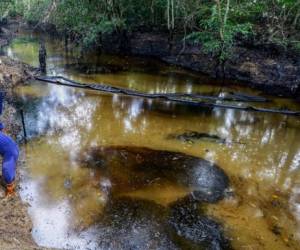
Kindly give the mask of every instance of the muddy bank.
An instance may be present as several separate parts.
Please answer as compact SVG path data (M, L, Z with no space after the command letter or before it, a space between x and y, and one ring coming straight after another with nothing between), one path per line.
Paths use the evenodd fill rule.
M10 42L15 36L15 35L20 29L23 25L23 23L19 20L12 20L2 19L0 23L0 51L1 51L3 47L8 45Z
M5 91L9 92L16 86L21 84L25 84L26 80L33 79L34 74L37 72L34 68L27 65L23 63L15 61L5 56L0 56L0 85L1 89L5 89Z
M7 249L44 249L38 247L34 242L31 235L32 225L31 221L27 212L27 205L22 202L18 194L14 197L8 198L9 199L4 198L4 194L5 190L3 186L0 186L0 249L6 250ZM23 64L1 56L0 59L0 90L6 92L6 100L4 103L4 111L1 117L1 122L3 122L6 128L6 132L15 139L20 132L21 128L20 121L15 108L11 102L13 99L12 91L15 86L22 84L33 75L31 68ZM21 152L18 164L18 170L24 166L24 157L23 152ZM19 183L20 177L19 171L17 171L17 178L16 183Z
M25 84L26 80L33 79L34 74L38 73L38 70L24 63L17 61L13 60L8 57L3 55L3 48L8 45L22 26L23 24L16 20L14 21L9 21L0 23L0 50L1 54L0 59L0 86L1 90L7 92L7 96L12 97L12 89L18 85Z
M275 48L271 48L256 46L245 46L237 46L233 49L232 56L224 65L224 75L226 79L237 80L248 86L260 89L269 94L273 94L283 96L293 96L295 97L300 95L300 61L299 57L280 51ZM187 41L184 43L182 37L175 36L171 39L167 34L159 33L155 33L135 32L130 34L114 35L103 37L101 43L101 51L108 53L123 53L142 56L149 56L158 58L166 62L199 72L207 74L214 78L221 78L223 70L218 65L218 60L211 55L204 53L200 45L193 44Z
M27 212L27 207L24 203L23 204L18 194L14 197L7 199L4 198L4 194L5 190L1 184L0 189L0 249L38 249L34 243L31 236L31 230L32 226L31 221ZM20 129L20 126L18 122L16 122L16 111L14 107L7 103L5 103L5 107L3 115L1 116L1 120L6 126L8 134L15 138ZM22 154L18 163L18 168L21 168L24 163L23 161L24 157ZM19 183L20 176L18 172L16 182ZM2 90L2 83L1 88Z
M27 212L27 204L23 203L18 193L15 197L8 198L4 198L4 194L5 190L1 184L0 189L0 249L6 250L11 249L13 250L18 249L44 249L38 247L34 242L31 235L32 225L31 220ZM7 103L5 103L5 112L1 117L1 121L5 124L7 129L7 133L11 136L15 138L18 133L20 129L20 125L16 116L16 111L14 107ZM22 151L18 163L18 170L24 166L24 156ZM17 171L17 178L16 182L18 186L18 184L21 177L19 171ZM19 187L17 186L17 193Z

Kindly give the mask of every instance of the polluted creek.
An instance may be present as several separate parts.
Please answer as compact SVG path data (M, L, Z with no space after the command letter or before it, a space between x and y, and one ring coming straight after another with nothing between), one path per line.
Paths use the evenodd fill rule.
M127 96L64 86L32 80L15 90L15 101L23 111L28 143L21 146L26 156L25 167L22 171L21 198L30 204L28 211L33 223L32 235L37 244L44 247L64 249L299 249L300 235L300 172L300 121L298 117L269 113L259 113L214 107L201 107L166 100ZM77 52L66 51L61 41L46 36L45 45L47 52L47 76L60 76L82 83L100 83L116 87L152 94L180 93L227 97L235 93L242 93L246 96L258 96L262 103L246 99L246 105L265 108L300 110L300 104L292 100L264 95L260 92L228 83L221 87L218 81L177 67L169 66L151 59L113 56L91 52L78 60ZM36 67L39 59L39 34L24 33L19 35L6 50L7 55ZM245 100L237 99L235 105L245 105Z

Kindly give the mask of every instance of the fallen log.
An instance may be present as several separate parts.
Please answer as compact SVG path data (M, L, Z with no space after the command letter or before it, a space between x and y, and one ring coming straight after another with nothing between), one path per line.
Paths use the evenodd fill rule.
M89 89L94 90L116 94L120 94L139 97L146 98L155 99L159 98L174 102L210 108L215 108L232 109L246 111L268 113L272 113L293 116L300 116L300 111L296 111L279 109L259 108L251 106L241 106L229 104L223 104L218 101L228 101L221 97L213 96L209 96L194 94L170 93L169 94L161 93L156 94L140 92L133 90L101 84L95 84L79 83L70 79L60 76L41 77L39 76L34 78L39 81L60 85L72 87ZM232 93L235 98L229 100L232 101L241 101L238 96L244 101L253 102L253 99L260 103L263 100L268 101L262 97L257 97L240 93L236 94ZM218 102L209 102L203 100L213 100ZM205 99L200 101L194 99Z

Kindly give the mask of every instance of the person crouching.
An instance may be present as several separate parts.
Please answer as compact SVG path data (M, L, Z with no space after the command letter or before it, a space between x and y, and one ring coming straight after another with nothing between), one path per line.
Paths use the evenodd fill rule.
M2 157L2 177L6 187L6 196L10 196L15 194L15 184L14 184L16 172L16 167L19 155L19 150L18 146L14 140L10 137L4 133L4 127L2 123L0 123L0 154Z

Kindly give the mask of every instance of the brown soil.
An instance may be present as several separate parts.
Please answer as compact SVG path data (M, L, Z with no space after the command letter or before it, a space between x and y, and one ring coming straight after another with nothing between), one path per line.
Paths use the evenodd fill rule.
M4 187L0 185L0 250L36 249L44 249L37 246L34 242L31 235L32 225L29 215L27 213L27 205L21 201L21 199L18 193L13 197L7 198L4 197ZM6 57L0 57L0 89L6 91L8 98L12 96L12 89L16 86L25 82L28 78L32 77L34 73L32 68L19 62L16 62ZM15 119L16 111L14 107L9 103L5 102L3 115L1 115L1 121L5 124L7 133L14 138L20 131L21 126L16 122L20 119ZM18 165L18 169L22 168L24 156L21 151L20 159ZM16 185L21 176L17 173L17 176Z
M7 91L12 90L12 88L18 85L23 84L27 80L33 77L35 72L34 73L35 69L25 64L13 60L8 57L4 56L0 56L0 85L1 89L6 89Z
M3 188L1 186L0 193L0 249L39 249L33 241L31 235L31 231L32 225L29 217L27 213L27 208L18 195L14 197L10 198L3 198L4 192Z

